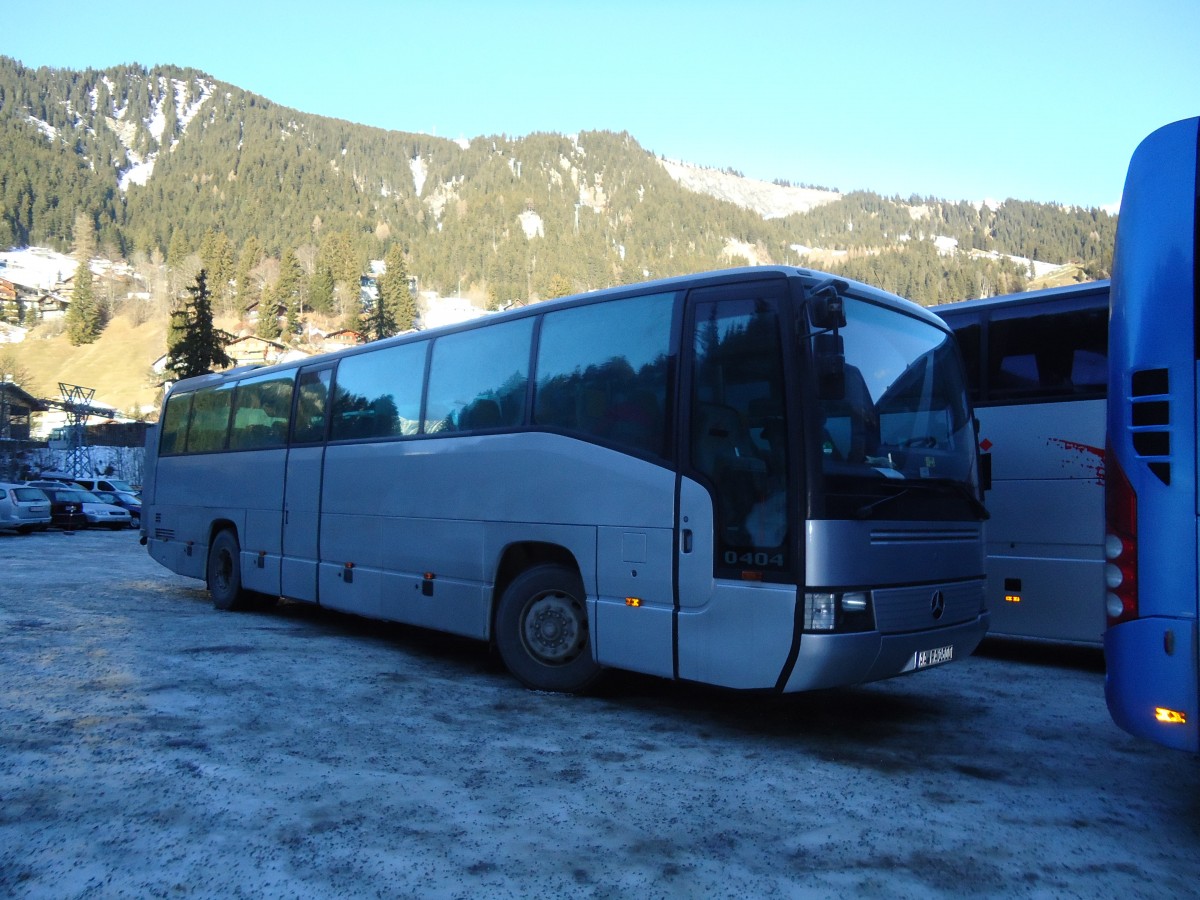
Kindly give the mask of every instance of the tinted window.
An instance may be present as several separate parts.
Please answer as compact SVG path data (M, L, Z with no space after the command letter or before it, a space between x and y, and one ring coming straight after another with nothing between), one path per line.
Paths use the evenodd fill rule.
M253 449L285 446L286 442L292 395L293 373L282 375L266 376L238 382L235 395L233 425L229 442L230 449Z
M539 340L534 423L617 443L641 452L664 455L666 442L667 368L674 294L659 294L552 312L545 316Z
M1069 399L1105 396L1107 383L1107 310L1102 308L1066 311L1048 311L1030 316L1027 308L1008 315L998 313L989 324L988 352L989 356L988 399L999 402L1036 399Z
M328 416L328 397L332 374L332 368L317 370L302 370L299 377L296 410L292 439L296 443L309 443L324 440Z
M170 455L185 452L187 426L193 393L172 394L168 399L161 424L160 455Z
M425 430L429 432L482 430L520 425L523 420L533 318L524 318L494 326L484 327L439 338L434 345L427 401Z
M789 565L787 500L788 434L785 418L785 396L779 320L773 305L765 300L747 299L697 303L693 339L694 364L691 418L691 464L708 478L713 490L718 523L718 566L750 568L784 568Z
M982 364L981 360L982 340L982 327L979 321L968 321L960 317L952 321L952 328L964 362L968 393L972 401L977 402L980 398Z
M336 374L331 427L331 440L391 437L417 434L419 430L420 406L427 343L421 342L384 348L345 358L340 362Z
M186 452L191 453L220 450L224 448L229 424L232 393L232 385L223 385L219 387L199 390L193 394L192 413L188 431Z

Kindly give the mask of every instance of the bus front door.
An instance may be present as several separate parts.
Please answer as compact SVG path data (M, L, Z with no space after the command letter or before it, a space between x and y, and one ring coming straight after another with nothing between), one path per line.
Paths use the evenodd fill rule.
M333 370L331 366L301 369L292 420L292 432L287 464L282 529L281 593L288 598L310 602L318 602L318 578L321 490L328 416L328 402Z

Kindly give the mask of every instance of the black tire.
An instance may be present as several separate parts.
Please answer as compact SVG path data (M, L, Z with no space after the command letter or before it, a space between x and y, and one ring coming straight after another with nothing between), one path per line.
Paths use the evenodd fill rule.
M555 564L543 564L523 572L504 591L497 611L495 631L497 649L508 670L527 687L537 690L571 693L583 691L599 677L601 669L592 656L584 587L579 574L573 569Z
M207 563L206 582L215 608L225 610L245 609L249 602L249 593L242 588L240 570L240 547L236 536L233 531L227 529L218 532L210 546Z

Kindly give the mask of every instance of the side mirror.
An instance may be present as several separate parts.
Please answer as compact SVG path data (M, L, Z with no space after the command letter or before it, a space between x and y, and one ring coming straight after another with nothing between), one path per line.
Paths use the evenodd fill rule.
M845 398L846 390L844 342L842 337L835 333L826 332L812 336L815 368L818 380L817 393L821 400L841 400Z
M843 299L832 284L827 283L813 294L809 299L810 319L814 327L821 329L830 329L835 331L846 326L845 308Z

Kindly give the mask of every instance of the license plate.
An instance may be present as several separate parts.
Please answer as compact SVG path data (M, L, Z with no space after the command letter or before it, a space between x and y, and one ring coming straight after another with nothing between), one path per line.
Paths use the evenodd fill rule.
M953 645L942 647L924 651L917 652L917 659L916 668L919 669L944 663L953 660Z

